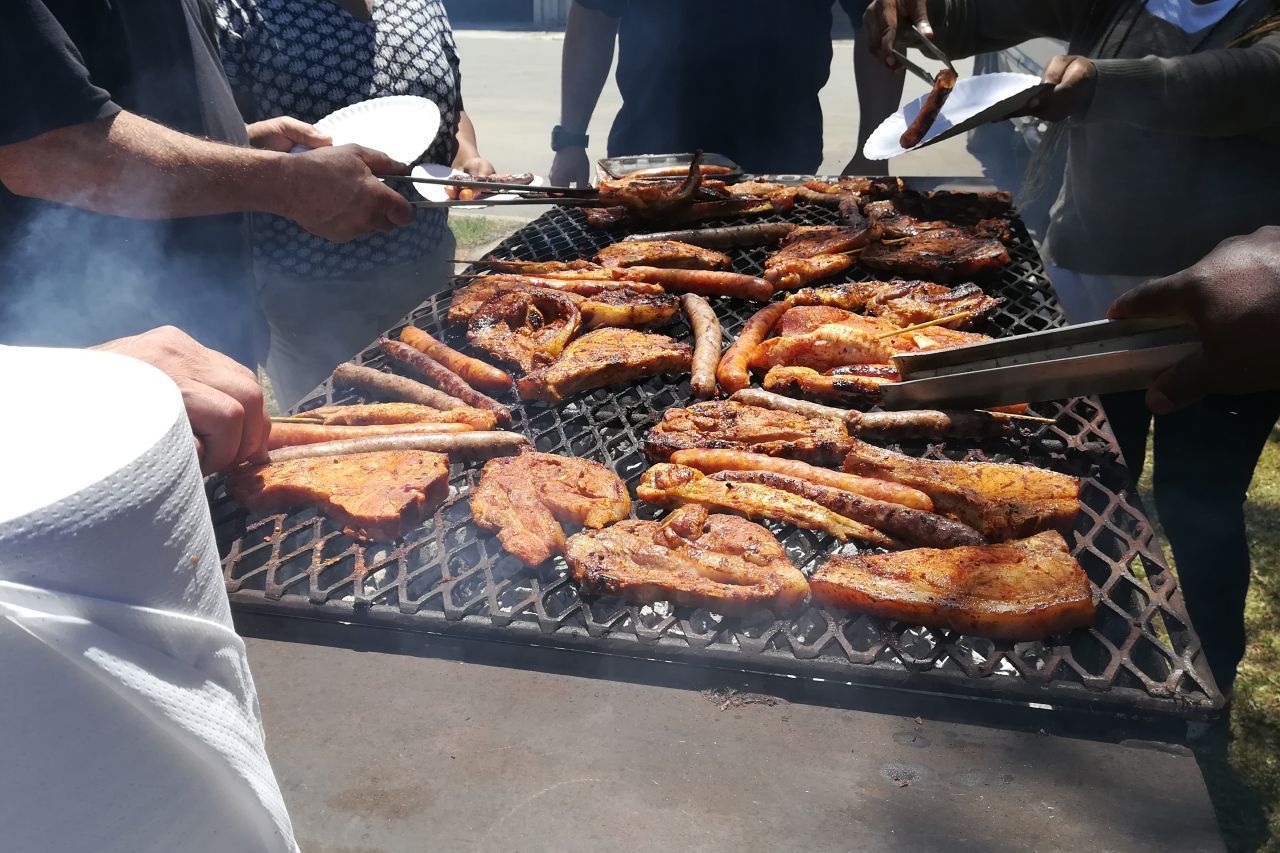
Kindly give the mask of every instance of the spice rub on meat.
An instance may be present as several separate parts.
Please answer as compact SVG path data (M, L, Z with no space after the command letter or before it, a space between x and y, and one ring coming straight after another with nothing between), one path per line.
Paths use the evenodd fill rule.
M710 513L702 506L690 505L678 508L660 522L625 520L602 530L581 532L567 540L565 551L572 576L586 592L619 596L636 604L667 600L682 605L702 607L727 615L742 615L764 607L782 613L797 609L809 594L805 576L793 566L775 537L762 526L736 516Z
M609 286L598 288L591 294L561 291L556 292L575 305L581 314L581 330L589 330L606 326L639 327L665 324L674 318L679 309L678 298L655 287L642 283L627 284L609 282ZM468 323L487 301L502 293L515 292L537 293L551 288L513 276L490 276L476 281L454 294L448 316L451 323Z
M622 241L601 249L594 259L605 268L637 266L713 270L727 270L730 266L730 258L722 253L686 243L669 240L649 241Z
M692 360L692 347L666 336L616 328L603 328L585 334L573 341L553 363L530 373L517 382L520 398L555 403L581 392L614 384L634 381L662 374L689 372Z
M905 326L962 314L944 326L954 329L964 329L988 315L1002 303L1002 299L989 296L974 283L965 283L952 287L924 281L895 280L886 282L873 280L804 288L791 295L788 301L797 306L824 306L853 311L863 311L899 326Z
M630 498L623 482L604 466L589 460L546 453L528 452L517 456L493 459L486 463L478 485L471 498L471 510L477 526L496 532L501 546L527 566L536 566L564 551L565 537L562 524L567 523L595 529L625 518L630 510Z
M685 408L668 409L662 420L650 430L645 441L645 454L654 461L667 460L673 452L692 448L733 449L803 460L814 464L833 464L847 453L852 441L843 420L815 418L728 401L708 401Z
M1095 608L1088 578L1059 533L1051 531L1003 544L956 547L944 550L916 549L881 555L833 556L814 573L810 581L814 603L871 614L909 624L920 624L971 635L1010 640L1034 640L1093 624Z
M501 361L512 364L526 372L554 361L577 332L581 324L581 313L569 295L543 289L510 291L497 294L480 305L468 322L467 340L474 346L485 351Z
M225 483L230 496L249 511L267 513L312 506L341 525L345 534L358 540L391 541L402 537L443 501L448 491L448 458L443 454L421 451L382 451L347 455L314 457L241 468L229 474Z

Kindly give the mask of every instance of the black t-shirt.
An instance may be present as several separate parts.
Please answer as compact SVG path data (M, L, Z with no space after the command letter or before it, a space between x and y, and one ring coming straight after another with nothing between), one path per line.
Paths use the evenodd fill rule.
M181 327L198 340L247 364L254 363L258 316L251 272L244 215L162 220L141 220L96 214L70 206L17 196L0 186L0 343L82 347L168 323ZM245 128L220 65L212 38L214 20L205 0L0 0L0 107L0 146L25 141L52 130L108 118L123 109L191 135L237 144L247 144ZM129 190L144 194L149 188L140 185Z
M609 156L688 151L698 148L725 154L751 172L813 174L822 161L822 115L818 94L828 79L832 57L832 0L577 0L580 4L620 18L616 80L624 103L611 128L608 147ZM841 0L841 5L858 23L867 0Z

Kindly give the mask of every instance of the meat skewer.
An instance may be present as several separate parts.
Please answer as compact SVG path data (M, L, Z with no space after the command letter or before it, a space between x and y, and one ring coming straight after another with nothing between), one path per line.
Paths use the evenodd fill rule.
M379 347L387 355L396 361L418 372L443 390L471 406L493 412L501 426L511 424L510 411L499 402L475 390L459 376L426 354L404 343L383 338L379 343Z
M698 229L691 229L635 234L625 237L623 242L676 241L709 248L752 247L774 243L791 233L798 226L788 223L752 223L743 225Z
M406 326L400 333L400 340L439 362L442 366L458 375L471 386L479 390L499 392L510 391L513 381L511 376L498 368L454 350L424 331L413 326Z
M721 326L714 310L706 299L694 294L683 294L681 301L695 335L695 344L692 361L690 387L695 396L706 400L716 395L716 374L720 359L722 344Z
M774 292L774 286L763 279L734 272L706 270L671 269L640 266L634 266L618 271L624 280L647 282L660 285L667 291L696 293L705 296L727 296L762 302L771 298Z
M750 386L750 374L748 370L748 363L757 346L764 341L776 323L791 307L785 302L779 302L765 306L755 313L744 325L738 336L722 357L717 372L717 378L722 391L732 394Z
M372 436L408 434L414 435L427 434L452 434L475 431L474 427L464 423L425 423L353 426L334 426L319 424L273 423L268 441L268 451L285 447Z
M288 447L269 452L269 458L272 463L315 457L335 456L397 450L419 450L446 454L465 461L480 460L513 454L530 445L529 439L519 433L500 431L470 431L450 434L401 434L372 436Z
M332 379L335 386L352 388L363 391L378 397L395 401L408 402L445 410L469 408L468 404L441 391L409 378L358 365L348 363L340 365L333 372Z

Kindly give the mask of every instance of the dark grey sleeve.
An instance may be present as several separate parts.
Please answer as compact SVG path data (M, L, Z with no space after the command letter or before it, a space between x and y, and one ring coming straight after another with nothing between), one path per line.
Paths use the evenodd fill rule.
M1280 127L1280 31L1246 48L1223 48L1181 57L1097 60L1098 83L1084 122L1115 122L1141 126L1164 132L1201 136L1231 136Z
M1089 0L928 0L927 7L930 22L935 34L934 40L950 57L957 58L1002 50L1035 38L1054 38L1068 41L1075 34L1090 6Z

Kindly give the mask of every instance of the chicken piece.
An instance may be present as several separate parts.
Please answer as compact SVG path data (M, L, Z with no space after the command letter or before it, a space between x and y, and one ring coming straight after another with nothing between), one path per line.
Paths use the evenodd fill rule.
M520 455L493 459L485 464L479 483L471 496L471 508L474 521L481 528L497 532L497 537L503 548L530 568L564 552L565 536L561 524L566 523L597 529L626 517L630 513L631 501L624 483L612 472L600 464L584 459L537 452L528 452Z
M917 488L931 497L938 512L955 518L978 530L991 542L1025 537L1051 528L1066 533L1071 529L1080 510L1080 481L1075 477L1026 465L1000 463L918 459L851 439L851 448L842 467L847 472L888 480Z
M472 316L468 324L467 339L472 345L484 350L499 360L512 364L527 372L554 361L563 351L581 324L581 314L575 302L569 295L543 289L517 289L497 294L483 303Z
M608 326L635 327L662 325L673 319L679 309L679 301L675 296L664 293L661 287L641 282L619 283L614 286L599 288L591 295L557 291L576 305L581 314L581 329L586 330ZM455 293L448 315L450 322L468 322L490 298L498 294L515 291L528 292L546 291L551 289L517 280L491 281L495 276L477 281Z
M725 270L730 268L730 258L722 253L685 243L668 240L652 241L622 241L603 248L595 255L595 260L604 267L618 267L641 266L712 270Z
M503 259L482 259L473 265L485 268L495 273L526 275L537 275L555 273L591 271L597 269L597 265L589 261L579 260L565 262L559 261L540 262Z
M778 366L770 368L764 377L763 386L765 390L799 399L812 399L854 408L867 408L878 403L881 385L899 380L899 375L891 364L868 364L842 367L824 374L808 367Z
M899 326L906 326L963 312L967 316L945 326L961 330L988 315L1002 303L1003 299L987 296L977 285L967 283L951 288L936 283L920 281L895 280L890 282L874 281L844 283L803 289L791 295L788 300L795 306L823 306L853 311L865 311Z
M846 226L807 226L797 228L783 240L780 248L765 260L765 278L779 288L793 289L811 281L836 275L852 266L855 260L849 253L859 249L867 244L869 233L866 228Z
M749 363L753 369L763 372L777 366L791 366L808 367L820 372L850 364L887 364L895 352L889 342L877 339L876 333L839 323L831 323L819 327L810 333L772 338L757 347Z
M477 430L492 430L496 424L496 418L493 412L469 407L449 410L440 410L413 403L394 402L390 403L327 406L299 413L297 417L328 426L349 426L433 423L458 423L467 424Z
M976 236L959 228L930 231L913 237L904 237L892 242L876 241L867 246L858 258L862 264L872 268L944 282L970 278L1002 269L1011 262L1009 253L1000 241Z
M690 372L693 348L666 336L615 328L602 328L586 334L571 343L554 363L528 374L517 382L520 399L557 403L580 392L619 383L630 382L662 374Z
M905 185L899 177L841 177L837 182L833 183L819 179L812 179L805 182L800 192L800 197L812 202L834 207L844 199L852 199L858 202L884 197L904 190Z
M787 299L794 306L833 308L851 312L863 310L871 298L876 295L886 282L874 281L848 282L803 288L789 295Z
M252 512L271 513L312 506L341 525L345 534L360 541L394 541L421 523L427 513L435 509L448 494L448 456L424 451L383 451L336 456L313 457L239 468L226 477L227 493L238 503Z
M727 187L728 194L736 198L761 198L769 200L778 211L783 212L791 210L795 203L799 188L794 186L770 182L758 181L742 181Z
M989 341L989 336L976 333L959 331L940 326L880 338L879 336L900 329L898 325L885 319L865 316L823 306L796 306L786 312L775 327L780 337L810 334L827 325L843 325L875 337L894 354L915 352ZM765 341L762 345L772 345L772 341Z
M847 518L809 499L778 489L754 483L725 482L706 475L694 468L661 462L647 470L637 486L637 496L645 502L672 509L688 505L701 506L709 510L725 510L751 518L765 518L791 524L797 527L828 533L841 541L854 538L879 547L895 548L902 547L899 541L861 522Z
M764 277L778 289L784 290L796 288L813 281L835 277L855 265L857 259L851 254L831 254L805 258L791 258L779 261L766 269Z
M1095 607L1088 577L1069 551L1061 535L1052 531L1004 544L956 547L945 550L925 548L880 555L833 556L809 579L814 601L825 606L858 611L912 625L924 625L968 635L1018 641L1036 640L1094 624Z
M686 505L675 510L661 522L626 520L600 531L585 531L568 539L565 550L571 574L585 592L618 596L637 604L667 600L682 605L701 607L726 615L743 615L763 607L783 614L799 607L808 595L808 584L803 574L795 568L774 536L762 526L732 515L710 514L700 505Z
M802 460L814 464L833 464L846 454L851 441L844 421L834 418L815 418L728 401L708 401L685 408L667 409L662 420L649 431L645 441L645 453L652 461L667 460L675 451L693 448L732 449Z
M598 184L598 197L605 206L617 205L625 208L628 212L645 219L660 219L680 209L689 207L695 200L702 178L700 167L701 152L695 152L686 177L682 179L650 179L631 177L614 180L601 180Z

